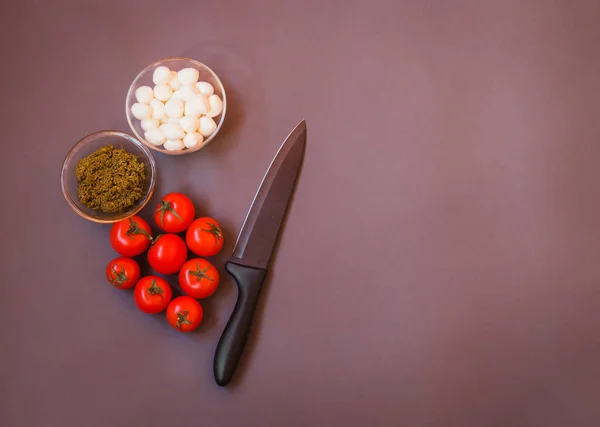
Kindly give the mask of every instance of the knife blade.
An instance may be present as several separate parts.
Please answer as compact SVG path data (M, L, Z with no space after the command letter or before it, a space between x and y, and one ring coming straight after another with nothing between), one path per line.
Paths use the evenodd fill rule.
M299 173L304 155L306 140L306 124L303 119L292 131L285 140L274 157L260 185L242 226L231 257L226 264L226 269L236 282L238 290L238 296L234 309L218 343L214 359L214 375L216 383L221 386L225 386L231 381L246 343L260 294L276 243Z

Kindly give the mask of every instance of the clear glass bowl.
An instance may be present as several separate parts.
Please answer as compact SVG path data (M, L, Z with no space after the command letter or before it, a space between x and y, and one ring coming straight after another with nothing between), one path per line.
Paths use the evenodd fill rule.
M148 202L152 196L155 186L157 177L156 164L151 151L143 144L131 135L117 131L107 130L93 133L85 137L75 144L67 154L61 170L61 184L63 196L73 211L83 218L98 223L111 223L126 219L138 213ZM135 205L125 212L114 214L105 213L93 210L81 203L78 197L78 184L75 169L79 161L84 157L109 144L111 144L117 148L122 148L139 157L146 167L147 176L144 188L144 195Z
M184 57L171 57L156 61L148 66L139 73L132 83L128 91L126 98L126 115L129 126L136 137L143 143L152 150L171 155L175 155L188 154L202 149L216 137L223 123L226 113L227 102L226 97L225 90L218 76L206 65L198 61ZM199 81L204 81L210 83L214 88L214 93L220 97L222 101L223 107L221 114L214 118L217 126L214 132L200 144L196 147L190 149L186 148L179 151L169 151L160 146L156 146L145 140L141 122L132 115L131 110L132 105L136 103L135 91L142 86L154 87L155 85L152 79L154 71L158 66L165 66L174 71L178 71L184 68L196 68L199 72Z

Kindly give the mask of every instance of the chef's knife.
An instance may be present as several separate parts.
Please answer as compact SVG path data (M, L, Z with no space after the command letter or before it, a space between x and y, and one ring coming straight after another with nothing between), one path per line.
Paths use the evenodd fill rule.
M225 386L230 382L246 343L253 317L276 241L300 170L306 143L306 123L302 120L288 136L277 152L260 185L240 232L231 258L226 264L226 269L235 280L238 288L238 296L234 309L219 341L214 358L214 376L218 385Z

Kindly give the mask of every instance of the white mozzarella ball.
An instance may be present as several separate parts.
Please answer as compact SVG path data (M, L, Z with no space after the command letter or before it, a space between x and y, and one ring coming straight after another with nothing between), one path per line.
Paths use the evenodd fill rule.
M180 125L183 129L185 132L189 133L194 132L198 129L199 125L199 121L198 117L194 116L183 116L180 121Z
M185 115L200 115L207 114L209 110L210 106L209 107L208 99L203 95L199 94L194 96L187 102L185 106Z
M171 78L168 84L175 91L181 88L182 84L180 80L179 81L178 73L175 71L171 71Z
M210 83L206 82L199 82L195 84L196 87L199 91L201 93L204 95L209 96L213 94L214 93L214 89L212 85Z
M141 127L144 131L148 131L151 129L158 128L160 124L160 120L153 118L146 118L148 119L141 120Z
M184 104L183 100L179 99L169 99L165 104L165 112L169 117L174 118L178 118L183 116L184 108Z
M152 108L152 118L159 119L159 120L166 116L165 112L165 108L164 104L160 101L156 99L152 99L154 100L150 101L150 105Z
M138 102L138 103L149 104L149 103L153 98L153 91L151 87L147 86L142 86L135 90L135 96Z
M167 139L164 143L164 148L169 151L178 151L184 149L185 146L182 140L183 139Z
M216 124L214 120L211 118L206 116L202 116L200 119L199 127L199 131L204 137L208 137L209 135L213 133L216 128Z
M209 104L210 108L209 112L206 114L210 117L215 117L221 114L223 106L222 102L218 95L211 95L208 99Z
M187 102L188 101L193 97L199 93L198 89L193 85L183 85L182 87L173 94L173 97L177 99L181 99Z
M203 143L204 138L203 138L202 134L196 132L192 132L187 134L186 135L183 140L185 147L189 148L193 148Z
M172 89L169 85L165 84L161 84L154 87L154 96L157 100L162 101L167 101L171 98L173 93Z
M160 130L161 129L166 138L173 140L181 139L186 135L179 123L173 123L169 122L160 126Z
M199 75L199 71L197 69L191 68L184 68L178 72L178 77L182 84L187 85L192 85L198 82Z
M133 116L139 120L142 120L148 118L152 115L152 109L149 105L140 103L136 103L132 105L131 110Z
M166 84L170 81L171 77L171 72L169 68L165 66L159 66L154 70L153 75L153 82L157 85L162 85Z
M160 146L164 143L166 139L162 131L156 127L145 132L144 136L147 141L152 144L156 146Z

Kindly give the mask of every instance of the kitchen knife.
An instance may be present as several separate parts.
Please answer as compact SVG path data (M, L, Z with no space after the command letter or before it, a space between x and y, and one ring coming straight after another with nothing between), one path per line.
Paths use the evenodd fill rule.
M226 269L236 282L238 289L238 296L234 309L218 343L214 360L214 374L217 385L225 386L230 382L246 343L259 297L278 235L302 164L306 141L306 123L302 120L288 136L277 152L261 183L243 224L230 260L226 264Z

